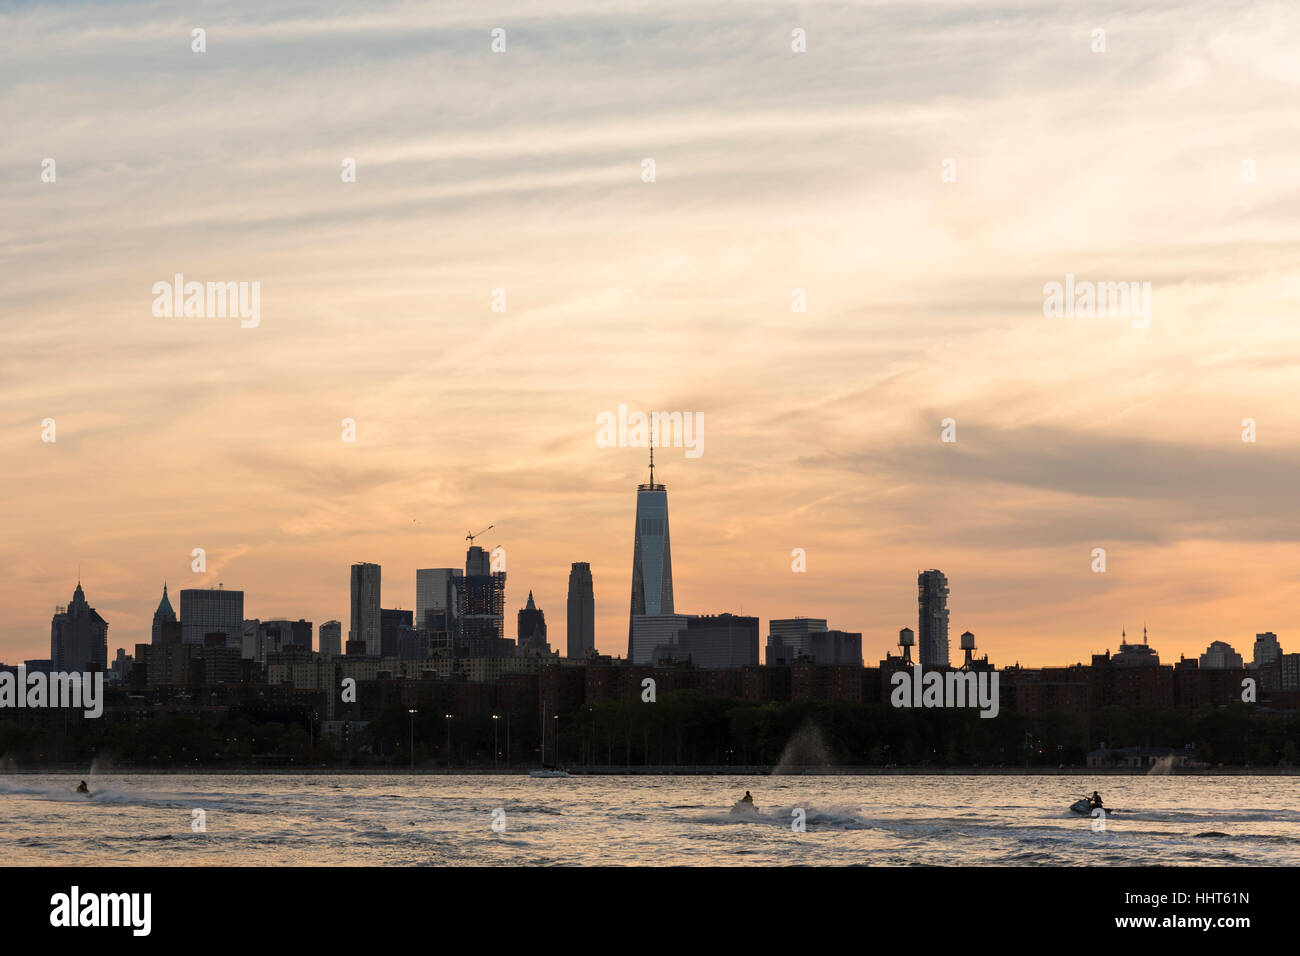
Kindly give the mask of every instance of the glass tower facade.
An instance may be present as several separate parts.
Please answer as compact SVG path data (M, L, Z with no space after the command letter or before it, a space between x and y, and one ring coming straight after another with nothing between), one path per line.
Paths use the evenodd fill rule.
M652 450L649 483L638 485L629 630L628 657L633 657L632 619L640 615L674 614L668 508L666 486L655 483Z

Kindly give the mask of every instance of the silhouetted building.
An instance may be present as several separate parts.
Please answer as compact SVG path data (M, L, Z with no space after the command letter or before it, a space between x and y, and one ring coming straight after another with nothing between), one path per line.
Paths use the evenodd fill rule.
M304 620L293 621L286 619L273 619L259 622L257 630L256 660L264 664L272 653L279 653L292 646L301 647L310 652L312 648L312 623Z
M1144 626L1143 644L1129 644L1126 639L1126 632L1122 632L1120 649L1109 661L1111 665L1123 667L1146 667L1159 666L1159 658L1157 652L1149 646L1146 629Z
M567 609L567 637L566 654L571 659L584 659L594 652L594 588L589 562L576 562L571 565L568 586Z
M391 657L398 656L398 648L399 636L403 628L409 631L413 629L413 612L408 610L390 609L381 609L381 642L380 657Z
M1223 669L1230 668L1239 669L1244 666L1242 657L1228 643L1221 641L1214 641L1208 647L1205 653L1200 656L1199 665L1201 669Z
M655 657L658 648L676 644L678 631L685 627L689 616L681 614L660 614L656 615L635 615L632 620L632 636L628 660L635 664L657 664Z
M1273 691L1281 689L1281 664L1283 653L1276 635L1271 632L1257 633L1253 649L1253 659L1248 668L1257 676L1260 690Z
M465 574L460 589L457 628L460 640L465 642L483 639L504 640L504 615L506 572L492 572L489 553L480 546L471 546L467 552Z
M228 645L242 648L244 592L237 590L226 590L219 588L181 589L180 596L180 620L182 627L182 641L187 644L202 645L206 634L219 632L224 634Z
M918 573L918 599L919 619L918 624L919 662L923 668L945 668L949 666L950 656L948 633L949 615L947 604L949 589L946 576L939 570L929 570Z
M535 606L533 594L530 589L526 606L518 612L517 623L517 641L520 652L525 654L550 656L551 651L547 638L547 629L545 621L544 612Z
M110 665L108 671L110 679L117 684L124 684L129 680L134 658L126 652L124 648L118 648L114 660Z
M342 651L341 621L333 620L322 624L319 629L319 652L328 657L339 656Z
M787 665L792 664L798 657L809 653L811 634L827 632L827 620L823 619L797 617L790 619L770 619L769 624L769 631L765 654L765 662L768 666Z
M351 566L350 592L351 602L349 641L361 641L365 644L367 654L379 656L381 649L381 566L370 563L359 563Z
M696 615L688 616L684 627L676 631L676 643L656 647L652 655L655 663L665 660L689 661L695 668L703 670L727 670L759 665L759 618L723 613L716 615Z
M154 613L152 622L151 643L156 644L161 643L163 622L176 622L178 618L169 600L166 583L165 582L162 597L158 606Z
M417 569L416 581L415 625L417 629L448 631L453 629L460 602L459 590L463 582L463 573L461 569L451 568ZM430 612L441 614L439 627L430 627Z
M54 672L84 671L107 668L107 634L108 624L86 600L79 581L71 602L66 608L57 608L51 623L51 660Z
M1257 667L1278 662L1283 654L1277 636L1271 632L1257 633L1253 649L1253 664Z
M1280 689L1289 692L1300 691L1300 653L1282 654L1280 661Z
M666 487L654 481L653 447L650 449L650 482L638 485L629 625L628 659L637 660L634 652L633 623L638 616L672 615L674 611L668 509Z

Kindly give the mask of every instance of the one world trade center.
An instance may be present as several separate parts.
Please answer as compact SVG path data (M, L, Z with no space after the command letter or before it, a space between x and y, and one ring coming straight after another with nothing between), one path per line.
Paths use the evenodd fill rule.
M650 450L650 478L648 483L638 485L629 631L628 658L633 658L632 623L637 615L664 615L674 613L668 510L666 487L654 481L653 445Z

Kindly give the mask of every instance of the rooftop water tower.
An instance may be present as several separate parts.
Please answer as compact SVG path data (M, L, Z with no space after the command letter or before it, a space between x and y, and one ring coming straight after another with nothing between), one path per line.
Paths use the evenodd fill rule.
M973 654L976 648L974 633L967 631L960 636L960 646L964 654L964 662L963 669L969 670L973 661Z
M912 659L912 653L911 649L915 642L915 635L911 628L902 628L899 633L899 645L902 650L902 657L905 662L910 663Z

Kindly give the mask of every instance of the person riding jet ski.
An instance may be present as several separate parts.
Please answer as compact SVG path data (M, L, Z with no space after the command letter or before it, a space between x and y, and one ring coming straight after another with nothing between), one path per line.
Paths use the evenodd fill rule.
M1092 809L1104 809L1102 799L1097 791L1095 789L1089 800L1089 804Z
M77 788L76 792L89 794L89 790L86 782L82 780Z

